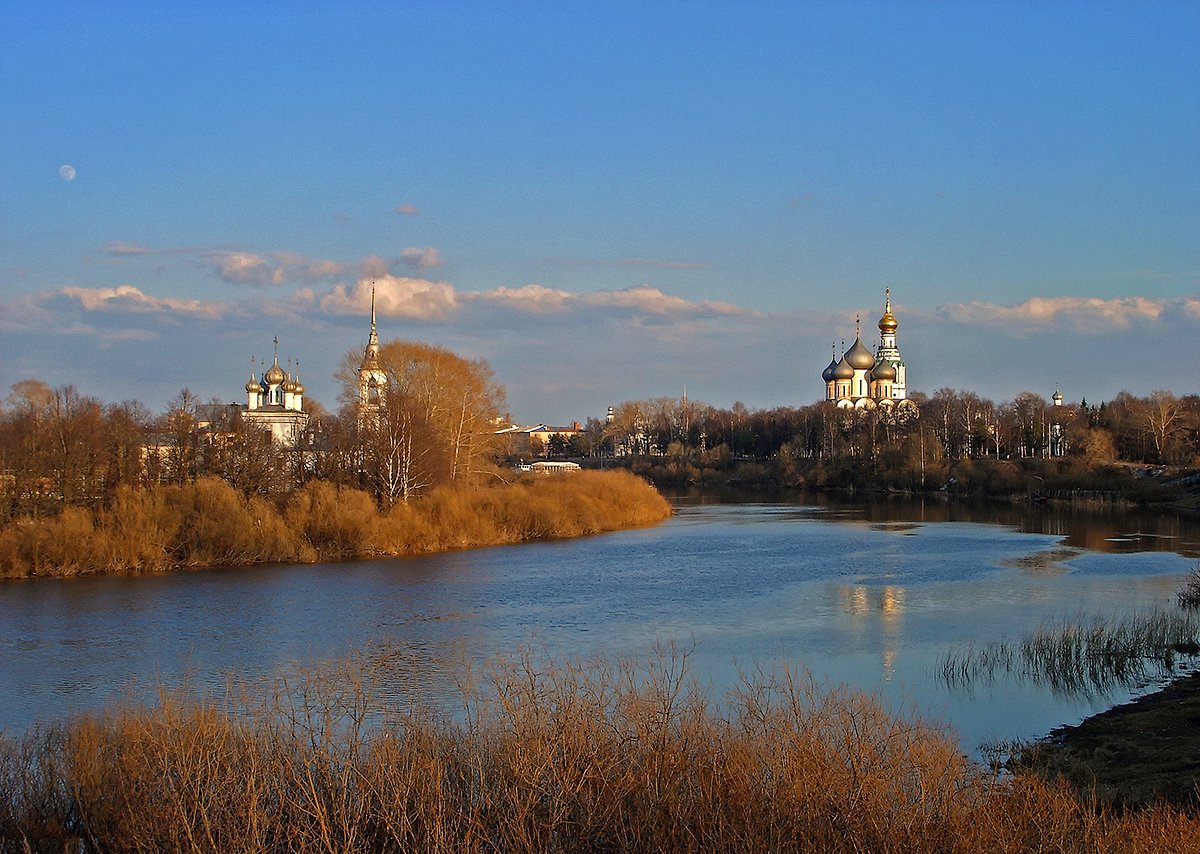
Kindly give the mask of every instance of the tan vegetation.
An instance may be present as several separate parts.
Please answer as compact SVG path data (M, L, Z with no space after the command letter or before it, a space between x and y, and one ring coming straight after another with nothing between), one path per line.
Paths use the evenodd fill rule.
M0 846L10 851L327 851L896 852L1194 852L1200 817L1167 805L1117 813L1031 775L999 777L964 758L954 740L935 728L890 714L873 698L843 690L827 692L789 669L755 673L717 709L689 683L684 656L667 651L645 663L543 665L529 655L498 662L478 684L464 687L464 715L451 721L425 708L380 708L372 701L369 674L356 667L330 668L283 680L263 695L234 690L219 701L164 694L153 708L126 706L69 721L44 723L19 738L0 738Z
M153 572L175 567L223 566L270 562L301 562L415 554L541 539L571 537L655 523L670 515L669 505L647 482L627 472L583 472L567 477L530 477L511 484L440 487L419 498L381 510L370 493L321 481L311 481L285 498L281 507L259 495L246 496L218 477L203 477L180 486L120 487L108 509L68 507L56 516L19 519L0 530L0 577L12 578L125 571Z

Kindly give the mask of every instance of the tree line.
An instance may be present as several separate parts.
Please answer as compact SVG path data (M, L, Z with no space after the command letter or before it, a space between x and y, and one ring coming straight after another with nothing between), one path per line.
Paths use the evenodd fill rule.
M997 403L969 391L942 388L932 395L914 394L915 416L883 409L839 409L824 401L805 406L749 410L740 402L726 409L683 398L663 397L625 402L613 408L611 419L590 418L581 434L548 444L549 455L594 455L599 454L668 456L683 451L719 451L736 457L772 458L787 446L794 452L809 458L873 458L914 444L928 458L1085 456L1094 461L1193 466L1200 460L1200 395L1179 396L1159 389L1142 398L1123 391L1112 400L1091 406L1086 400L1058 406L1038 394L1023 391L1010 401Z
M203 404L185 388L157 415L136 400L107 404L70 386L52 388L36 379L16 383L0 408L0 520L51 513L68 506L107 507L122 486L191 483L203 476L217 476L245 495L284 496L316 479L365 491L387 506L441 486L507 477L505 450L494 438L505 403L504 391L485 362L464 359L445 349L415 342L391 341L380 349L389 376L385 391L364 418L354 352L347 354L338 373L342 391L336 413L308 400L309 425L293 448L272 443L269 432L243 418L241 405L213 401ZM614 407L608 418L590 418L579 435L552 437L545 450L551 457L616 457L677 460L682 481L695 469L740 460L771 460L786 482L789 470L858 462L878 470L907 472L914 487L939 486L949 461L1059 457L1092 465L1119 463L1195 467L1200 464L1200 397L1157 390L1141 398L1124 391L1108 402L1057 404L1028 391L1000 404L968 391L943 388L931 395L914 394L915 418L884 409L846 410L821 402L805 406L750 410L739 402L725 409L682 397L628 401Z

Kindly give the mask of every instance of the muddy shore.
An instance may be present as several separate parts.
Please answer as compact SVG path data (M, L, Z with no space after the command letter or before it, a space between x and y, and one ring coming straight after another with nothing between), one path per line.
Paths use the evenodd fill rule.
M1163 801L1182 806L1200 807L1197 787L1200 776L1200 672L1178 678L1163 689L1094 716L1077 725L1060 727L1044 740L1020 750L1011 762L1015 770L1027 769L1051 778L1064 777L1083 792L1092 793L1102 802L1117 807L1137 807Z

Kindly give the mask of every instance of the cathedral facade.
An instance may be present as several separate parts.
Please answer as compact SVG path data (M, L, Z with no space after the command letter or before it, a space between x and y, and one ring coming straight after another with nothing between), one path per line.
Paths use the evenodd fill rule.
M878 407L893 409L899 412L916 412L916 406L908 397L906 367L896 342L897 322L890 305L890 289L886 289L884 312L879 321L880 341L874 354L862 343L856 321L856 337L853 345L838 358L835 344L833 350L833 358L821 375L826 387L825 399L840 408L871 409Z

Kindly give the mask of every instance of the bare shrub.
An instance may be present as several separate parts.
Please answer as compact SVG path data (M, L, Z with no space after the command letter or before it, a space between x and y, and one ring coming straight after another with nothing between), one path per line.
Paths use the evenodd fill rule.
M99 543L104 537L95 530L90 512L83 508L66 507L58 516L42 519L21 519L6 528L0 538L0 558L3 562L3 570L0 574L6 577L22 577L44 575L70 576L95 571Z
M434 529L426 515L418 510L415 502L397 502L390 507L384 515L380 517L375 528L375 544L380 554L405 555L429 551L437 539Z
M105 566L117 571L128 570L154 571L164 569L172 564L174 545L183 521L182 511L176 502L168 501L168 489L143 489L122 485L118 489L108 509L98 514L97 527L107 533L106 548L103 558Z
M152 709L132 706L35 729L22 741L0 737L0 849L62 851L432 851L998 852L1190 851L1200 827L1200 816L1167 806L1118 813L1029 775L999 778L965 759L953 738L932 726L889 713L877 699L844 689L824 691L809 675L783 667L754 671L718 709L690 682L685 653L668 648L644 661L548 662L526 653L492 663L481 680L464 689L464 717L453 721L415 703L386 708L374 703L371 682L357 665L337 665L290 674L265 693L237 686L219 702L168 693Z
M997 674L1007 674L1049 686L1054 693L1072 696L1090 696L1120 685L1131 685L1149 673L1170 673L1179 654L1194 654L1200 650L1200 622L1194 614L1155 609L1121 618L1080 617L1043 624L1017 642L1002 641L981 647L950 651L942 660L942 676L952 687L992 678Z

